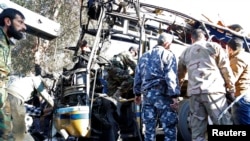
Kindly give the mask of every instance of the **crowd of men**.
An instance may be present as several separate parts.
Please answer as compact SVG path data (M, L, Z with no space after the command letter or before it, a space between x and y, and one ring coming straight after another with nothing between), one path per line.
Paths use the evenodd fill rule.
M134 74L133 79L124 79L121 83L116 83L118 88L126 80L125 83L133 81L133 92L135 96L135 104L142 104L142 119L145 129L144 141L152 141L156 138L155 131L158 118L164 130L165 136L165 140L177 140L177 131L176 126L178 122L177 114L180 91L182 85L185 80L187 74L188 76L187 96L189 96L190 114L190 121L192 140L199 141L206 140L206 134L209 115L214 125L243 125L250 124L249 120L250 114L248 87L250 77L248 61L249 54L243 47L244 41L238 37L234 37L228 41L226 48L215 42L208 41L205 32L200 29L195 29L191 35L192 44L186 48L179 58L178 63L175 55L170 49L173 38L171 34L162 33L158 39L158 44L139 57ZM218 120L219 115L227 108L230 103L234 102L235 98L241 95L245 95L233 107L231 112L228 111ZM131 54L136 55L134 48L131 47L129 50ZM132 76L127 73L128 76ZM123 94L119 93L119 96ZM127 68L123 66L122 68ZM117 94L117 92L112 93Z
M202 29L195 29L191 35L192 44L188 46L179 58L178 62L174 53L170 50L173 39L172 34L162 33L160 34L156 45L138 57L138 48L131 48L126 52L122 52L114 56L111 60L113 66L106 68L108 73L107 82L107 95L119 101L128 97L129 90L133 92L134 103L142 105L142 120L145 127L144 141L154 141L156 137L155 131L158 118L165 133L165 141L173 141L177 140L178 106L181 86L188 74L188 83L187 91L190 101L190 120L192 139L194 141L206 141L205 133L208 122L207 117L210 116L213 124L220 125L243 125L250 124L250 95L248 94L250 81L250 68L249 61L250 55L243 47L243 40L239 38L234 37L228 41L226 50L220 44L206 40L206 36ZM53 100L44 86L41 77L31 75L23 80L18 78L12 79L9 76L11 69L11 47L13 44L10 38L14 38L18 40L22 39L22 33L27 29L24 23L25 17L21 12L15 9L7 8L0 15L0 116L0 140L30 141L34 140L27 134L24 120L26 111L24 102L28 101L34 89L48 102L52 108L54 105ZM231 112L227 112L219 121L218 118L219 114L226 109L229 103L235 101L235 96L246 95L236 103ZM82 43L82 54L90 51L84 51L86 43ZM23 87L24 83L31 87ZM40 114L46 111L41 110ZM78 63L75 67L79 67Z

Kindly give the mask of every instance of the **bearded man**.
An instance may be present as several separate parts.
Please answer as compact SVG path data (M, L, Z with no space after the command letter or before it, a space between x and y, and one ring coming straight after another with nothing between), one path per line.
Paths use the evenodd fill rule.
M26 26L24 22L25 17L24 16L21 12L15 9L9 8L5 8L0 15L0 140L3 141L8 140L8 141L12 139L11 128L11 116L10 118L9 112L10 106L6 102L7 97L7 93L5 89L6 88L6 84L8 81L8 76L10 73L11 69L11 49L14 44L10 39L11 38L17 39L18 40L22 39L23 35L23 33L26 29Z

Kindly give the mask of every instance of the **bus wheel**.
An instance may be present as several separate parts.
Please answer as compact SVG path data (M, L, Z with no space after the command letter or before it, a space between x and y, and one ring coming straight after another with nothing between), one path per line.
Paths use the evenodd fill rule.
M190 119L189 115L190 111L189 106L189 100L187 99L180 101L180 105L178 113L179 120L178 125L178 133L179 131L181 135L183 140L186 141L191 141L191 129L189 127L189 123Z

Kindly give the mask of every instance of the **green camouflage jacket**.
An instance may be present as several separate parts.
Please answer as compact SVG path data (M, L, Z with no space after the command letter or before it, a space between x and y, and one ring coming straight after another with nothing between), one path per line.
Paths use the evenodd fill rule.
M0 78L5 78L9 75L11 68L10 70L11 66L10 68L11 62L11 48L13 44L12 42L6 35L3 31L2 27L0 27Z
M112 65L112 66L107 68L108 76L107 80L108 82L108 94L111 95L115 92L118 88L119 87L122 93L126 93L129 89L132 89L134 74L136 63L132 56L129 52L123 52L116 55L111 59Z

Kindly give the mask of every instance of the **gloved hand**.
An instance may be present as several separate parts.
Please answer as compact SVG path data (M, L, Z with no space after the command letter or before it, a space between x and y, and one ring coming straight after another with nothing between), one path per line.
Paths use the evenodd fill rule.
M226 95L226 97L229 102L233 102L235 99L234 93L227 92Z

